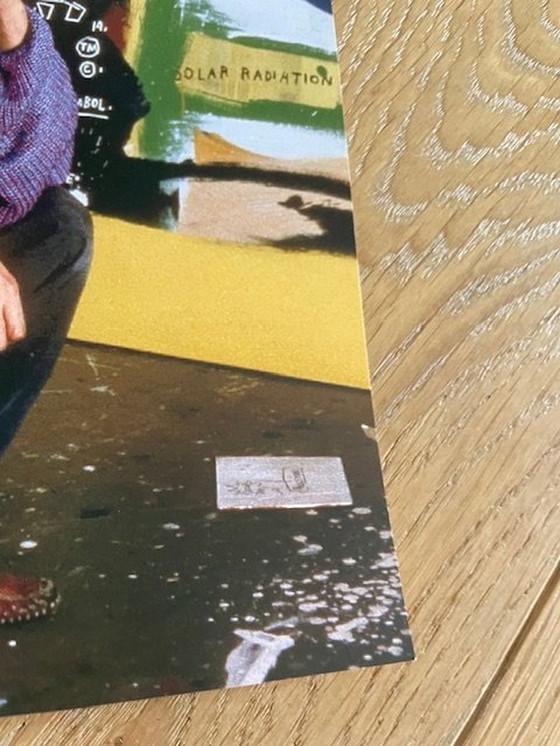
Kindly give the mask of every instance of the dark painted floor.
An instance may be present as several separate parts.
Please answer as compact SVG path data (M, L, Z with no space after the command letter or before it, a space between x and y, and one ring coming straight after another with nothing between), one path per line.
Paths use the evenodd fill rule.
M64 598L56 617L23 625L0 628L0 705L2 714L67 707L215 687L405 659L412 656L373 442L365 436L360 424L372 424L369 393L85 345L68 345L53 377L0 468L0 571L54 577ZM218 455L341 456L355 504L348 508L216 512L215 459Z

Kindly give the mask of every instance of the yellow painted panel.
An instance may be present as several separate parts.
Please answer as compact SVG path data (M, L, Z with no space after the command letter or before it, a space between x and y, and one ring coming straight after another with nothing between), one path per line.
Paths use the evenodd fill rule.
M285 52L251 47L223 39L217 39L196 33L188 36L185 58L178 75L177 84L181 91L203 93L216 98L243 103L255 101L271 101L333 109L340 105L340 83L338 62Z
M124 53L125 58L132 68L135 69L140 54L142 42L141 37L146 9L146 0L129 0L129 21L126 30L126 41ZM144 122L143 118L134 124L130 137L125 147L126 154L131 157L139 157L139 142Z
M242 246L187 237L103 217L95 217L95 253L92 271L71 331L71 338L311 380L368 388L368 379L356 259L317 252L291 252L269 247Z
M146 9L146 0L129 0L129 10L128 23L126 29L126 38L125 57L129 64L134 68L138 60L141 47L141 35Z

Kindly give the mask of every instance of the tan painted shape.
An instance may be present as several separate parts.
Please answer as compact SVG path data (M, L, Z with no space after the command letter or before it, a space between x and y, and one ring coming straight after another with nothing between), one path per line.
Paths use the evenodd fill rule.
M219 135L215 133L209 132L196 128L194 131L194 140L195 162L199 164L216 163L222 162L229 163L248 163L273 164L275 159L249 151L238 146Z
M176 81L180 92L201 94L221 100L243 104L258 101L269 101L295 104L319 108L333 109L340 105L340 78L337 64L332 61L291 53L252 47L232 41L212 38L199 33L194 33L187 36L185 56Z
M256 245L270 244L290 238L297 247L297 240L314 238L318 241L324 232L322 227L296 209L290 209L286 203L296 194L301 198L304 205L351 210L351 201L328 197L319 193L298 191L248 182L193 181L182 205L179 220L179 229L182 234L193 236L203 236L210 239Z
M195 162L199 164L220 163L240 164L257 167L266 170L284 171L290 173L297 173L329 176L341 180L349 179L347 158L286 159L270 157L244 149L215 133L204 131L197 128L194 133Z

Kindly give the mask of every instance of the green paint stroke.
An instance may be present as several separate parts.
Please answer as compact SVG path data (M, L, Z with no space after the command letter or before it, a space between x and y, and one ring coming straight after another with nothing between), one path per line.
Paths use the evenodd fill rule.
M207 113L229 117L257 121L265 121L273 123L297 125L318 130L343 132L344 126L342 107L338 106L334 109L320 109L303 105L265 100L261 100L244 103L229 102L223 99L213 98L200 94L189 94L184 96L185 106L189 112L205 114Z
M176 75L183 62L188 34L198 32L215 38L228 39L247 46L299 54L321 60L336 60L336 56L302 45L294 45L257 38L235 36L239 32L225 15L216 12L208 0L192 0L179 9L176 0L159 0L146 3L141 43L136 70L152 108L143 123L140 133L140 153L145 157L170 161L176 160L184 142L192 138L194 128L198 125L203 114L213 114L253 120L293 124L321 130L343 131L342 108L322 109L285 102L257 101L244 104L215 99L205 95L182 95L176 86Z
M185 37L188 30L176 6L175 0L158 0L146 3L144 21L141 31L141 45L136 70L143 85L146 96L151 105L151 111L144 121L140 135L140 153L146 157L165 159L166 155L172 148L173 137L171 123L182 118L183 110L181 97L172 82L175 66L180 63L183 52Z

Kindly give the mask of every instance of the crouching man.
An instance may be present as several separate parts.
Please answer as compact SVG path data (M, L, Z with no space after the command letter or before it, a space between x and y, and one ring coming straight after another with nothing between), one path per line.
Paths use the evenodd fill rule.
M63 344L87 275L91 250L91 223L87 211L62 187L71 167L77 119L77 103L67 68L55 50L48 25L37 12L27 8L21 0L0 0L0 459L49 376ZM0 623L33 619L56 607L58 595L51 582L0 574Z

